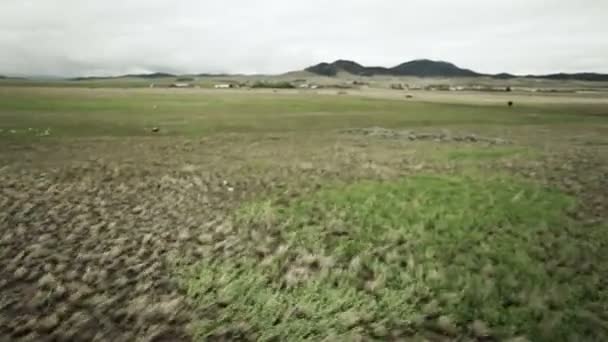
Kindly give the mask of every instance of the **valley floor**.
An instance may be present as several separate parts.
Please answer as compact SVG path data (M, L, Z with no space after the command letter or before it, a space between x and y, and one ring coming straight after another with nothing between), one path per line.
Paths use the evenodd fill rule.
M511 339L540 341L601 340L608 339L608 158L608 105L601 99L552 100L545 98L515 98L516 106L508 109L503 100L471 94L450 101L424 93L410 99L390 95L248 92L38 88L0 88L0 340L89 340L110 341L241 340L476 340L483 341Z

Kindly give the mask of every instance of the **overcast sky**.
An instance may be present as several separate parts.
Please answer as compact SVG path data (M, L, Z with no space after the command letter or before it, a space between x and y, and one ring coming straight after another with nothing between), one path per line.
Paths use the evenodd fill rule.
M226 72L233 73L280 73L335 59L351 59L366 65L393 66L412 59L425 58L444 60L481 72L543 73L592 71L608 73L608 0L278 0L0 0L0 75L109 75L158 71L178 73Z

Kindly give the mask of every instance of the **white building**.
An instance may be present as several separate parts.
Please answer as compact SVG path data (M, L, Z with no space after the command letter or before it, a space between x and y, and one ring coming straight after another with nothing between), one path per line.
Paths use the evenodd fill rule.
M236 84L231 83L228 83L224 84L215 84L214 87L216 89L225 89L234 88L238 88L238 85Z
M188 83L174 83L170 86L176 88L188 88L192 86Z

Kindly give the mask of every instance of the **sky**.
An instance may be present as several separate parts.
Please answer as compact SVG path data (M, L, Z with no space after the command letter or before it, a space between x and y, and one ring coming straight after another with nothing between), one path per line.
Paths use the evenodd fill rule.
M0 74L15 76L102 76L149 72L192 73L254 73L275 74L301 69L320 62L348 59L369 66L393 66L409 60L424 58L447 61L483 73L508 72L518 74L566 72L608 72L608 0L278 0L0 0Z

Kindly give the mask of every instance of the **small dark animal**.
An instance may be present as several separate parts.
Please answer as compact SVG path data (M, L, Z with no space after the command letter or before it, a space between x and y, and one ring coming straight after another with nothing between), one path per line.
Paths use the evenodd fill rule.
M157 127L153 127L152 130L153 133L158 133L159 132L159 128Z
M413 98L413 96L409 94L405 96L405 97L409 99L409 98Z
M509 101L508 104L509 107L512 107L514 105L513 101Z

